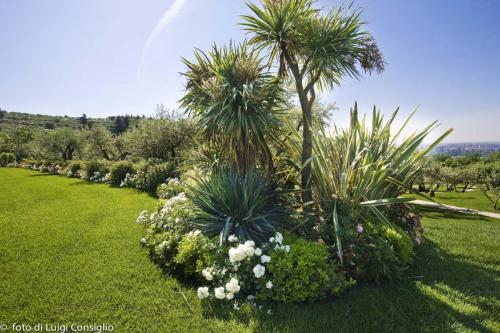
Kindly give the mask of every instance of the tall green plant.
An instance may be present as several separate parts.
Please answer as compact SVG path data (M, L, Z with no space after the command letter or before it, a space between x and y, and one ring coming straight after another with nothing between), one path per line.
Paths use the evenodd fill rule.
M314 7L313 0L263 0L261 7L252 3L247 4L253 15L244 15L242 25L252 37L249 42L256 45L261 49L269 50L270 62L279 65L278 74L289 78L294 82L302 112L301 176L302 200L304 205L312 200L311 183L312 164L308 163L313 153L312 109L316 96L316 90L336 86L346 77L360 77L360 69L367 71L383 71L384 61L375 41L368 32L362 30L363 23L360 18L360 11L354 11L341 7L325 13Z
M278 227L285 227L290 224L290 211L280 201L279 195L262 175L255 169L249 169L246 173L241 174L231 169L222 168L214 171L206 178L197 179L196 184L190 187L192 201L197 208L194 220L195 225L209 235L220 235L221 241L225 241L229 235L235 234L240 241L252 240L259 244L265 243L270 236L275 233Z
M197 121L198 132L205 141L224 148L227 157L234 165L237 170L242 171L253 167L260 161L269 171L273 170L272 156L268 143L275 140L280 127L280 123L278 115L279 107L283 100L283 90L275 77L268 73L265 65L256 50L244 43L238 46L231 44L226 47L219 48L214 46L208 54L198 51L194 52L195 61L183 60L188 70L183 74L186 78L186 93L181 100L181 105L194 114Z
M336 202L340 201L355 221L368 208L380 221L387 221L376 207L406 201L398 197L423 166L425 155L447 136L452 130L450 129L425 149L421 149L422 144L430 132L437 127L436 121L425 128L406 137L402 137L402 133L412 117L413 113L407 118L403 125L395 134L391 134L391 128L399 110L396 110L386 122L381 114L374 107L371 124L367 123L365 118L359 119L356 104L351 113L350 125L345 130L335 127L331 136L323 131L314 139L313 157L311 161L314 196L318 205L326 211L333 212ZM300 133L296 132L291 144L297 158L300 150Z

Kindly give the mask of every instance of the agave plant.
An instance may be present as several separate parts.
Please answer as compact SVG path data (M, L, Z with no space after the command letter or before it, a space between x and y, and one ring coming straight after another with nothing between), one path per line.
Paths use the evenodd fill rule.
M188 70L183 74L186 78L186 93L180 103L196 117L198 130L201 136L206 142L223 147L227 158L237 170L242 171L255 166L258 161L272 172L272 157L268 143L275 140L281 126L278 115L280 112L279 107L283 100L283 90L277 79L267 72L267 67L263 63L257 51L244 43L238 46L231 44L227 47L220 48L216 46L207 54L200 51L195 52L195 61L183 60Z
M265 243L270 236L275 233L278 227L287 227L290 223L290 211L280 202L279 195L262 175L256 169L249 169L244 175L231 169L225 168L215 170L206 178L197 179L195 185L190 186L192 201L197 209L196 216L193 222L195 226L201 229L208 235L220 235L221 242L225 241L229 235L235 234L240 240L252 240L259 244Z

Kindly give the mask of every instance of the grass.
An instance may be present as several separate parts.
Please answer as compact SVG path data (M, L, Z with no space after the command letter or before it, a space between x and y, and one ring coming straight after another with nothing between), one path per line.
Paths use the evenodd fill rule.
M500 331L500 260L500 221L481 217L456 214L438 210L425 210L423 222L426 229L425 241L419 248L414 266L408 270L403 281L374 286L368 285L358 286L335 300L316 304L274 306L272 316L249 310L224 314L199 303L193 290L162 274L139 245L143 229L133 222L141 210L154 208L156 201L144 194L128 189L118 189L74 179L46 175L26 170L0 168L0 323L105 323L113 325L115 332L236 332L244 331L275 332L491 332Z
M496 213L500 213L499 209L495 210L492 203L489 201L479 189L474 189L471 191L467 191L463 193L459 192L451 191L436 192L434 200L437 202L444 204L452 205L460 207L468 208ZM407 196L415 197L418 199L422 199L421 197L417 197L413 194Z

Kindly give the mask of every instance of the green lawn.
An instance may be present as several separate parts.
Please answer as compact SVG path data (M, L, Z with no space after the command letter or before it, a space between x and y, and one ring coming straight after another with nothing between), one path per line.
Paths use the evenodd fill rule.
M500 210L494 210L493 205L479 189L473 189L473 191L468 191L463 193L459 192L451 191L436 192L435 201L443 204L447 204L461 207L474 209L498 213L500 213ZM413 194L410 194L411 197L417 197ZM416 199L422 199L420 196Z
M162 274L138 245L143 229L134 223L140 210L154 208L156 201L144 194L128 189L117 189L80 180L46 175L26 170L0 168L0 323L105 323L114 325L115 332L236 332L240 331L319 332L343 331L348 332L474 332L499 332L500 325L500 221L474 216L454 214L443 211L426 210L423 222L426 229L426 238L419 250L415 265L408 271L403 281L376 286L358 286L335 300L318 304L273 307L275 314L271 316L247 310L224 315L202 306L191 289ZM185 291L185 300L180 291Z

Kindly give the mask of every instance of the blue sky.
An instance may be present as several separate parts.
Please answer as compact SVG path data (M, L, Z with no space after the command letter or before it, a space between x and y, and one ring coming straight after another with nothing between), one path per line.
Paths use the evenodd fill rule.
M83 113L94 117L121 114L152 114L155 104L163 104L169 108L177 108L177 101L183 94L183 83L179 73L184 70L180 57L191 57L194 48L208 49L213 42L221 43L245 38L245 33L237 26L239 15L249 12L241 0L151 0L145 1L103 0L0 0L0 107L10 111L77 116ZM364 8L364 18L368 23L366 27L376 37L388 63L386 71L381 75L366 76L361 80L347 80L333 91L324 92L323 101L335 102L339 108L333 117L340 126L346 122L349 108L357 100L362 111L369 112L375 103L386 114L400 106L403 115L420 108L411 127L418 128L433 120L439 120L443 128L455 127L455 133L446 141L500 141L500 0L461 0L385 1L357 0L355 6ZM317 3L327 9L342 2L322 0Z

